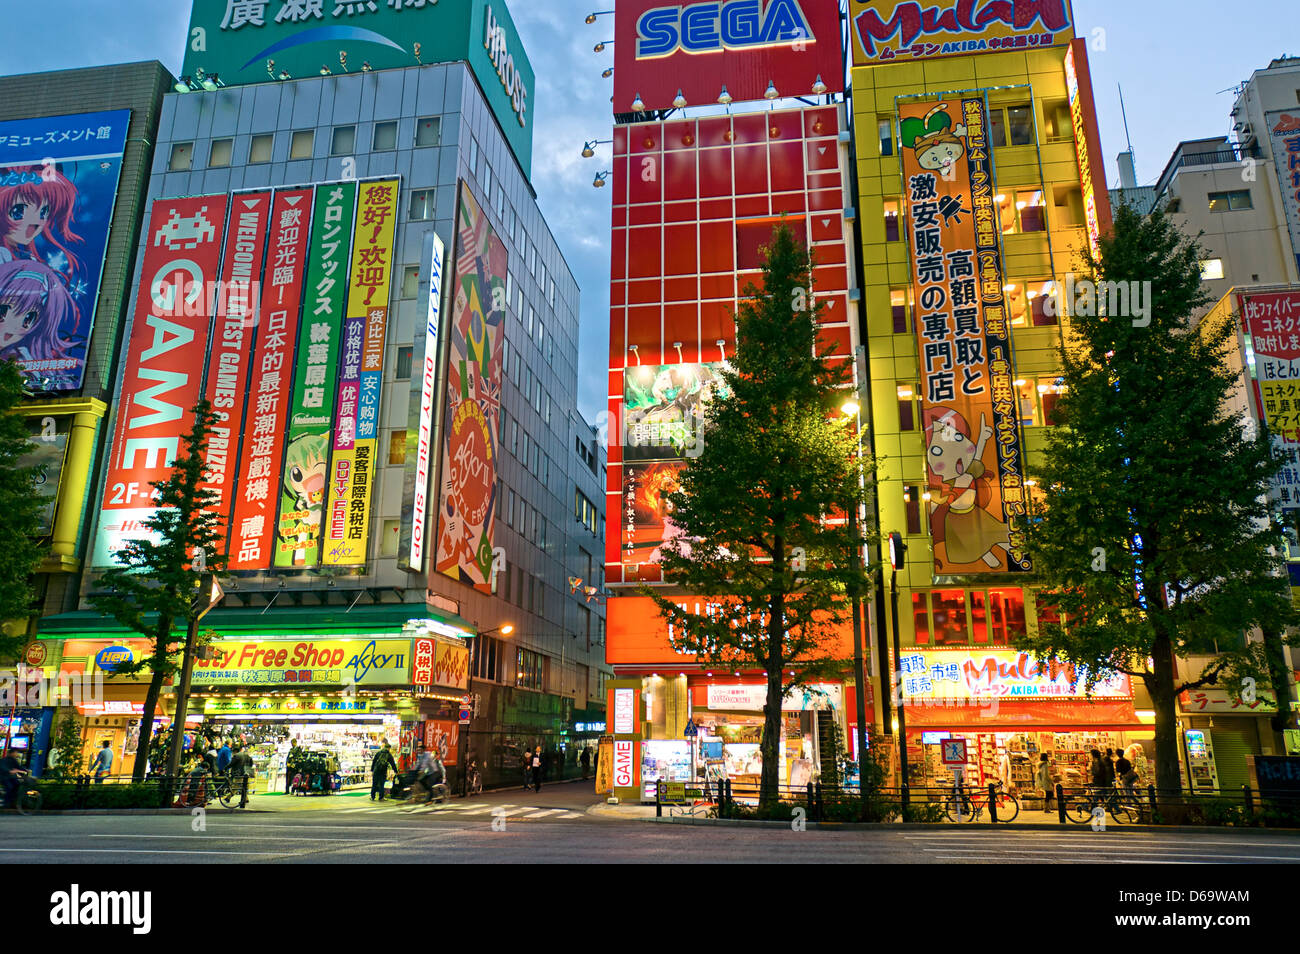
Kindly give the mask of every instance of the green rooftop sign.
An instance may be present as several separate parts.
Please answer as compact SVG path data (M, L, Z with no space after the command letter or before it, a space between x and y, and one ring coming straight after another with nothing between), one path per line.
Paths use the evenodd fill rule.
M182 75L218 74L222 83L231 86L319 76L326 69L333 75L391 68L467 60L526 176L530 175L535 76L504 0L194 0Z

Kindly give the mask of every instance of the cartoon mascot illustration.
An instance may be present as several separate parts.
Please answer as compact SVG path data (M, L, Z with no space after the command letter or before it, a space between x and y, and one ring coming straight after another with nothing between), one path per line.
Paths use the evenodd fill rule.
M288 508L296 512L296 519L281 524L282 539L295 547L294 563L305 563L307 551L319 537L327 474L329 446L327 434L309 434L299 436L290 442L286 450L282 489L283 499Z
M994 569L999 566L999 549L1004 557L1010 549L1008 526L988 508L992 494L982 457L987 443L993 432L981 414L979 435L973 441L969 424L958 411L938 405L924 411L924 429L927 449L926 460L930 488L936 488L933 496L932 533L935 545L945 542L948 564L969 564L981 562Z
M965 153L964 138L967 132L963 124L954 125L946 103L938 103L922 117L907 117L902 120L900 129L903 146L914 150L918 163L922 168L937 171L946 179L956 163Z

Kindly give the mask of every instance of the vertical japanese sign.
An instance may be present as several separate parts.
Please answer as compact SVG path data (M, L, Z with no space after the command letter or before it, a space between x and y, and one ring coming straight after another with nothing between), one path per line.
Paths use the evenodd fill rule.
M198 400L210 325L208 289L217 279L228 197L215 196L155 200L143 242L143 263L120 392L93 562L94 566L110 566L126 538L148 536L141 522L154 512L152 482L165 480L181 447L181 438L192 423L192 409Z
M1016 414L1010 334L1003 294L997 221L987 139L984 99L967 98L952 112L948 103L909 103L900 105L903 172L907 200L926 446L927 481L933 495L931 522L936 574L963 574L1028 569L1028 563L1012 544L1010 519L1024 512L1023 467Z
M1270 134L1270 142L1277 173L1296 266L1300 271L1300 109L1290 109L1265 113L1265 124Z
M437 367L441 337L441 321L445 244L435 231L431 236L429 256L429 288L423 336L423 356L421 366L421 394L417 425L414 431L413 466L407 470L408 485L404 487L404 501L409 501L409 530L404 519L405 567L415 572L423 572L427 531L428 500L432 451Z
M216 496L207 509L221 520L223 538L232 501L249 374L249 363L254 337L259 325L259 296L262 279L265 242L272 193L268 190L249 193L236 193L231 198L230 215L212 343L208 360L204 396L211 404L216 418L208 445L202 489Z
M280 486L274 567L315 567L319 561L319 545L328 474L331 426L335 405L335 392L351 247L356 186L353 182L318 187L314 205L302 320L299 327L294 382Z
M447 379L446 440L443 454L440 507L442 517L435 557L437 571L470 584L484 592L489 591L496 508L496 436L499 432L502 342L506 300L507 251L468 188L462 180L457 219L458 244L453 282Z
M234 570L268 569L273 549L286 415L293 371L294 345L298 332L313 189L277 191L272 210L261 316L252 364L254 384L248 399L247 417L252 426L244 429L238 481L234 493L228 568Z
M1086 227L1093 256L1100 257L1100 236L1112 227L1112 216L1108 192L1105 186L1099 134L1087 55L1087 41L1080 38L1071 41L1065 57L1065 69L1068 95L1079 170Z
M1253 396L1258 417L1267 424L1272 444L1287 462L1272 482L1272 497L1284 509L1300 509L1300 291L1258 294L1244 293L1237 296L1244 334L1248 337L1253 360L1250 372L1253 383Z
M325 531L323 564L334 566L361 566L366 562L371 494L378 441L378 421L399 184L397 178L363 183L359 186L344 340L344 372L340 383L338 416L329 489L328 521Z

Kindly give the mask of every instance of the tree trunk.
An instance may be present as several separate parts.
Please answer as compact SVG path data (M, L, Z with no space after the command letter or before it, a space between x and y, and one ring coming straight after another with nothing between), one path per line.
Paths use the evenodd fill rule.
M760 791L760 813L775 808L779 800L779 786L781 714L783 699L782 667L784 659L784 593L778 586L771 595L769 603L768 642L764 668L767 680L764 728L760 748L762 763ZM779 581L784 571L784 540L777 535L774 548L776 556L773 562L773 581Z
M1178 796L1182 789L1178 751L1177 724L1174 689L1175 681L1171 639L1165 635L1157 635L1152 644L1152 675L1143 679L1151 696L1156 717L1155 728L1156 787L1160 796Z
M170 637L171 623L170 618L161 618L155 636L155 652L152 676L144 705L135 762L132 775L134 782L143 782L146 770L155 714L165 675L168 642Z

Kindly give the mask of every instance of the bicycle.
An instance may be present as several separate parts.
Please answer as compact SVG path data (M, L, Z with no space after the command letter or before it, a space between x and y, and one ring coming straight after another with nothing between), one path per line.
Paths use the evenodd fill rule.
M238 806L242 800L243 784L243 776L216 776L212 782L211 791L218 799L223 807L230 808Z
M975 822L981 817L990 800L988 792L963 788L946 796L943 802L945 813L951 822ZM994 794L997 822L1004 823L1013 821L1019 815L1020 807L1018 799L1002 789L999 784Z
M1122 792L1117 788L1112 788L1104 794L1094 789L1083 794L1069 797L1066 804L1066 813L1068 818L1077 824L1086 824L1094 820L1095 809L1101 807L1113 817L1118 824L1134 824L1141 821L1141 810L1136 797Z
M430 802L439 803L447 801L450 796L450 790L445 782L437 782L431 786L417 778L412 784L410 792L403 802L403 808L413 808Z
M23 773L18 780L18 787L15 793L14 805L21 815L30 815L39 812L43 803L43 796L34 778L28 773Z

